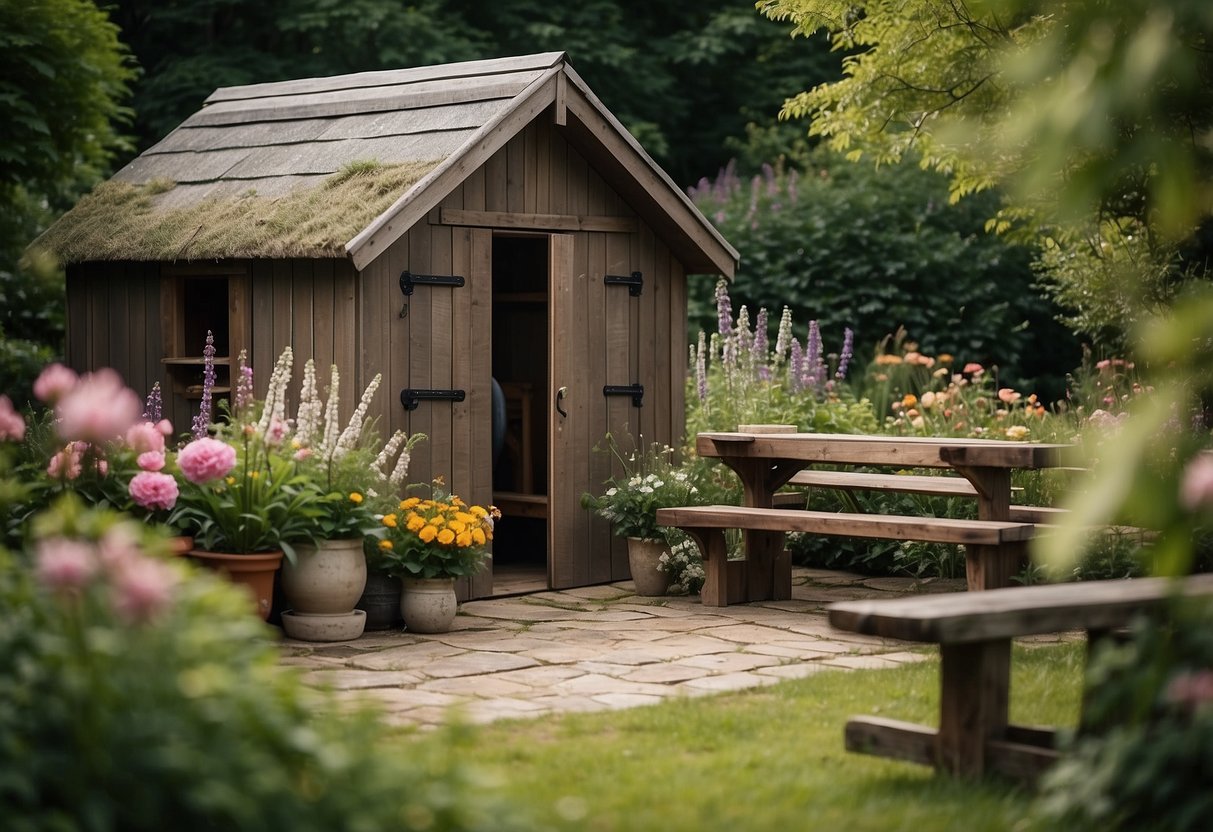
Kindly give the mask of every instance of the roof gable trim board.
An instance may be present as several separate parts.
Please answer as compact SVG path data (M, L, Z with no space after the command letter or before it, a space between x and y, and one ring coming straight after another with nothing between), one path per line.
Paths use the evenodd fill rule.
M517 96L512 104L483 125L455 152L419 180L371 224L346 244L346 250L360 271L384 251L461 182L489 158L519 130L542 112L555 99L556 79L563 67L558 65L546 71Z
M566 58L566 52L559 51L516 57L487 59L435 66L426 66L394 70L375 71L322 78L303 79L219 88L205 100L204 105L276 96L303 95L323 92L399 85L426 81L509 73L531 70L546 70L563 62Z

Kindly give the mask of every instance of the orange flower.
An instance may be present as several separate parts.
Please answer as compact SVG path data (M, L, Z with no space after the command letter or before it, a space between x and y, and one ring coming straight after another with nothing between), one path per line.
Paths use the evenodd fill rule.
M476 545L484 545L486 542L486 534L484 530L478 527L471 530L471 535L472 539Z
M393 513L384 516L382 520L383 525L389 528L397 528L397 515Z
M409 515L406 526L409 531L416 532L427 526L425 519L416 513L413 513Z
M431 525L426 525L417 533L422 542L427 543L433 541L438 534L437 529Z
M454 541L456 536L455 533L448 528L445 528L438 532L437 537L438 542L442 545L449 545Z
M386 539L379 541L378 546L380 549L387 550L391 550L393 547L392 541Z
M457 547L464 548L472 545L473 539L472 532L464 531L456 535L455 539Z
M910 408L917 404L918 400L914 394L906 394L902 400L902 406L906 408Z

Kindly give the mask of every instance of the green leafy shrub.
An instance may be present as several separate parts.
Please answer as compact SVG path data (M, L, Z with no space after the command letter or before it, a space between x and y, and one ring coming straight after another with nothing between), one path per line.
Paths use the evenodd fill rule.
M1065 757L1045 776L1037 807L1040 815L1067 828L1111 830L1151 829L1161 832L1206 830L1213 819L1213 607L1207 604L1177 607L1173 627L1141 619L1132 629L1131 638L1123 644L1104 643L1094 652L1087 675L1084 712L1078 735L1069 746Z
M741 265L732 287L739 304L776 309L785 304L819 322L823 332L840 332L844 326L853 327L861 359L869 360L873 344L901 326L915 334L927 352L962 355L986 365L999 360L1016 387L1046 385L1050 399L1060 394L1063 374L1079 362L1077 341L1054 321L1060 310L1036 291L1031 250L984 231L985 222L999 210L998 195L989 191L950 205L946 179L911 162L876 167L846 161L842 156L822 149L811 152L807 169L800 171L769 165L746 182L730 164L712 181L704 179L690 191L694 202L741 253ZM691 330L712 325L713 311L705 300L691 298Z
M68 501L36 522L39 543L29 554L0 551L0 810L6 830L268 830L447 830L515 828L502 806L492 805L467 771L433 755L415 759L379 745L383 729L374 711L351 708L326 693L303 687L295 675L279 666L268 628L247 613L247 600L238 590L207 574L144 552L139 524Z

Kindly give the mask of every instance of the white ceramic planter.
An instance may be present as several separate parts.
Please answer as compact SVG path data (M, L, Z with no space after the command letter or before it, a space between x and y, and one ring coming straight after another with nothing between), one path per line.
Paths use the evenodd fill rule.
M441 633L449 630L457 612L458 605L454 585L454 578L414 579L404 578L403 583L403 592L401 596L401 613L404 620L406 630L418 633Z
M297 562L283 564L282 587L290 608L282 617L283 628L289 637L309 641L339 641L355 639L361 636L365 628L366 613L355 608L365 588L367 573L361 538L323 541L316 546L300 544L297 548Z

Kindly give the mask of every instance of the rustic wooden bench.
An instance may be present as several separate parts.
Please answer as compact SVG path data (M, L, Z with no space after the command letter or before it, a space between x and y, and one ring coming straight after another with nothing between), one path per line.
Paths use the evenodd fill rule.
M977 490L969 480L960 477L901 474L887 474L806 469L794 474L788 481L788 486L821 488L851 491L878 491L946 497L978 497ZM1064 509L1012 504L1009 508L1011 520L1030 523L1054 523L1067 513ZM774 505L781 507L793 507L805 504L804 492L781 492L774 495Z
M970 588L984 588L994 580L1006 584L1025 556L1025 546L1035 530L1032 524L1008 521L987 521L913 516L837 513L790 509L714 505L658 509L657 524L683 529L698 545L704 560L705 580L700 599L707 606L725 606L748 598L744 561L728 561L724 530L735 529L780 532L804 532L828 535L961 544L966 547L966 571ZM773 563L771 597L781 601L790 591L790 559L785 550Z
M975 777L991 771L1017 779L1032 780L1057 758L1054 729L1011 725L1008 719L1011 642L1014 637L1083 629L1089 633L1089 642L1128 624L1136 614L1160 607L1179 591L1188 596L1213 596L1213 573L1176 581L1152 578L995 589L984 592L910 597L889 600L840 602L829 607L829 622L838 629L886 638L939 644L941 657L941 695L939 729L878 717L853 717L844 728L846 749L929 765L954 774Z

